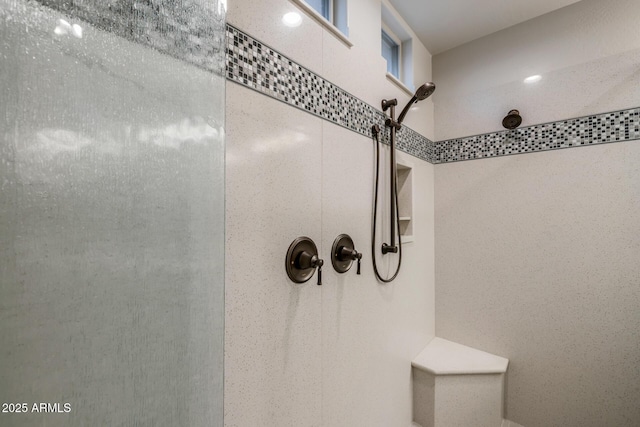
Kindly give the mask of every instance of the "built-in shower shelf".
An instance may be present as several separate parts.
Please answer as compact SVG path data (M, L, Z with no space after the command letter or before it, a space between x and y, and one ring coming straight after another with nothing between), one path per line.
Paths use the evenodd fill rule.
M404 216L399 218L401 232L402 230L406 230L408 229L407 225L411 224L411 217L407 216ZM414 241L414 237L413 235L401 234L402 243L410 243Z
M413 178L412 171L412 167L408 164L399 161L397 165L398 189L398 206L399 222L401 241L407 243L413 241L413 223L412 219L413 211L413 187L412 182Z

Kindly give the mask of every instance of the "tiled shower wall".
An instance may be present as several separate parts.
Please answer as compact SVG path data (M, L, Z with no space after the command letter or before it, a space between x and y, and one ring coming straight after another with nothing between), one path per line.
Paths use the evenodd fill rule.
M537 125L522 128L442 141L435 143L434 163L441 163L527 153L616 142L629 141L640 139L640 108L632 108L615 112L600 114Z
M430 336L429 329L421 329L399 312L382 323L379 314L426 295L427 299L412 308L425 310L427 326L430 322L431 267L416 269L411 259L403 262L408 271L392 290L375 283L366 258L362 277L329 275L321 289L292 286L283 275L278 252L268 261L260 250L245 252L243 239L275 239L282 250L296 236L306 234L321 241L321 252L330 247L333 236L351 229L357 246L368 245L369 230L365 220L371 201L361 195L370 192L371 124L384 125L376 97L359 87L354 76L332 79L335 69L361 70L356 47L350 50L314 25L295 35L266 23L254 26L252 19L238 13L227 28L227 79L235 83L227 86L229 111L243 118L229 117L228 189L231 196L228 212L228 292L227 421L231 426L252 423L256 414L268 413L270 422L318 425L402 425L407 418L405 394L399 396L400 406L370 405L383 390L370 382L369 372L375 372L388 387L407 386L393 377L406 375L398 358L408 360L410 352L389 356L379 334L401 346L418 347L417 336ZM576 352L593 342L588 335L599 337L608 327L571 330L581 342L546 334L550 342L526 353L540 359L520 355L518 345L536 341L521 326L536 333L536 313L521 316L534 301L543 317L558 318L558 310L567 309L562 325L603 320L588 312L598 310L594 297L620 307L619 317L626 322L616 343L625 338L637 343L627 301L619 302L607 288L613 283L625 285L633 270L629 264L612 261L619 255L631 260L638 241L620 239L616 225L600 221L605 216L636 233L636 220L633 193L637 178L635 140L640 139L640 108L625 95L571 115L555 114L539 125L529 109L523 111L525 126L511 131L487 125L479 135L434 142L405 126L399 136L399 149L413 156L418 174L418 230L428 231L435 223L440 303L437 310L442 336L512 358L507 397L507 416L528 426L551 425L559 418L568 425L584 425L586 416L595 423L626 422L636 415L624 408L625 400L606 404L617 410L586 410L574 398L569 406L559 407L557 395L538 388L539 378L582 384L586 391L602 378L580 382L567 366L575 360L551 363L547 357L570 344ZM588 245L591 238L612 257L601 257L584 276L571 267L565 272L559 271L555 260ZM574 278L597 277L609 262L627 269L625 279L578 285ZM628 346L614 349L616 367L610 371L613 382L635 359ZM421 238L407 248L408 257L423 263L431 248L420 254L426 242ZM240 272L242 259L259 261L259 278ZM436 79L436 97L452 93L446 79ZM525 412L522 399L541 401L545 409ZM438 217L432 222L428 194L435 188ZM347 52L351 65L334 66L336 52ZM289 9L285 1L269 15L274 22ZM572 308L571 292L583 294L581 311ZM528 282L519 275L533 268L543 270ZM593 364L603 353L578 361L595 372ZM460 136L444 119L442 135ZM629 383L621 382L618 391L633 398ZM240 411L242 395L256 411ZM432 187L428 163L435 164L436 181ZM349 189L344 184L344 175L357 178ZM554 364L567 367L564 372L543 369ZM604 204L587 203L590 198L604 198ZM620 206L617 211L602 211L605 205ZM257 360L247 361L241 355L255 353ZM586 146L594 146L580 150L545 151ZM482 162L447 163L494 157ZM496 253L507 252L494 259L479 255ZM281 325L275 332L258 325ZM555 284L551 289L541 287L538 281ZM490 322L492 310L503 315ZM364 75L371 80L376 74L367 69ZM558 294L563 284L573 291ZM589 219L597 226L583 230ZM352 396L346 406L339 396ZM538 237L548 236L549 248ZM464 111L472 118L483 113ZM548 324L546 330L564 327ZM593 71L587 66L583 79ZM309 188L322 192L318 198ZM419 129L426 136L433 130ZM562 395L562 385L553 386ZM459 315L471 311L475 317Z
M385 116L382 112L313 72L291 59L231 25L227 25L227 79L242 84L259 92L367 137L372 137L372 125L377 124L383 129ZM433 162L433 142L406 126L398 131L398 149L424 160ZM387 132L383 132L380 138L387 143Z
M371 215L374 154L370 126L381 121L381 114L375 107L384 98L396 98L404 105L410 96L385 78L385 61L379 56L380 2L349 1L350 39L353 44L350 48L286 0L263 2L239 0L229 2L227 110L227 159L225 379L225 425L230 426L411 426L411 360L434 335L433 240L433 165L401 151L398 159L413 166L414 182L424 188L414 194L414 241L403 246L403 268L395 282L383 286L374 278L371 257ZM322 286L316 285L316 276L304 284L293 284L285 274L284 257L291 242L301 235L314 240L324 261ZM334 239L341 233L348 233L363 256L360 276L354 268L342 275L332 269L329 254ZM432 103L427 99L406 120L416 139L432 136ZM430 81L430 55L415 42L416 79ZM300 27L293 29L281 25L282 15L296 10L304 16ZM386 276L396 264L396 254L377 261ZM403 150L410 152L415 149L404 139ZM387 150L382 150L384 166Z
M417 183L416 201L417 239L406 247L403 273L393 286L380 286L371 275L370 254L366 248L362 276L337 275L325 267L324 286L292 285L285 277L281 258L290 241L302 234L311 236L324 254L338 233L348 232L360 248L368 246L371 184L371 124L382 125L384 116L377 106L381 98L406 97L367 66L362 69L362 52L347 48L307 18L300 33L273 25L292 5L276 1L277 7L248 18L242 9L232 10L227 32L227 52L228 106L227 319L227 425L248 425L267 413L267 425L404 425L409 419L407 369L412 353L432 337L431 294L434 285L429 234L435 225L438 252L433 255L441 267L439 295L452 309L438 312L443 336L512 358L507 415L527 426L553 425L553 421L528 420L518 404L530 384L535 394L539 363L516 353L500 325L479 331L471 326L476 321L458 314L475 307L466 297L483 302L483 314L493 305L481 297L489 295L502 303L495 306L519 337L530 336L519 330L519 311L525 311L532 299L542 308L550 292L528 297L504 290L495 283L475 285L475 274L516 283L514 277L499 279L523 266L512 260L513 268L495 266L488 272L477 262L488 263L483 254L505 248L529 259L547 260L537 252L562 257L562 251L572 251L572 232L585 235L578 226L567 227L569 243L551 251L535 240L535 246L518 253L519 243L531 241L530 228L545 236L547 229L554 229L553 217L572 218L557 201L578 204L602 190L616 195L615 186L603 183L595 193L575 192L575 198L553 196L554 181L560 178L566 190L578 188L579 176L590 182L589 161L604 161L613 151L612 163L594 175L610 180L606 172L620 167L613 181L633 173L632 162L622 160L620 153L636 154L625 147L640 136L640 110L635 104L609 113L590 114L575 118L525 126L511 131L499 130L474 136L434 142L407 127L399 135L399 148L406 153L402 160L414 163ZM526 193L540 196L519 203L531 212L511 211L508 201ZM473 331L474 339L448 329L452 318L467 319L458 331ZM375 97L357 83L363 79L387 89ZM390 389L396 390L396 405L379 404ZM461 272L460 264L476 266L468 274L470 290ZM434 187L439 216L434 220L430 205ZM488 206L497 206L513 215L513 223ZM330 77L336 69L349 69L353 75ZM542 153L551 150L595 145L599 147ZM444 164L490 157L496 159L470 163ZM522 240L510 243L500 228ZM476 228L493 231L475 240ZM456 247L475 243L473 254ZM569 426L576 411L564 410ZM631 208L628 199L614 217ZM521 174L524 170L531 173L525 187ZM447 92L447 84L436 81L439 91ZM548 183L534 171L550 173ZM423 135L433 132L413 122ZM433 169L443 177L432 184ZM540 311L551 316L558 306ZM555 216L547 217L546 208L556 209ZM603 223L597 229L612 236ZM488 168L488 176L472 174ZM247 241L263 242L247 249ZM554 348L544 345L540 351L554 352ZM521 325L533 326L528 315ZM557 281L552 270L546 280ZM506 304L496 293L510 297ZM617 251L615 237L608 244ZM567 378L551 370L553 378ZM265 254L264 246L277 249ZM356 41L359 31L349 31ZM548 406L543 416L556 409Z
M337 86L288 57L232 25L227 25L227 78L266 95L362 135L372 137L371 126L376 123L384 130L385 113ZM613 142L634 140L640 138L640 107L535 125L520 128L434 142L405 126L398 131L397 148L420 159L433 163L440 163L550 150ZM382 132L381 138L386 144L388 132Z
M507 380L506 417L526 427L558 426L587 427L640 425L640 370L640 263L640 139L637 108L640 104L640 34L637 29L640 12L636 0L585 0L434 57L434 77L440 85L435 95L438 140L437 162L493 157L482 160L436 164L435 168L436 290L436 335L510 358ZM512 108L519 109L527 128L500 132L502 118ZM532 85L524 85L522 78L539 73L543 79ZM516 156L503 155L519 152L529 153ZM475 134L479 137L455 138Z

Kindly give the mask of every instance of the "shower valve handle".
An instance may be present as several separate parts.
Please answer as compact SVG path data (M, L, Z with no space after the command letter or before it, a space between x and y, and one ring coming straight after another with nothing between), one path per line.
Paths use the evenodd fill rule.
M318 279L317 284L318 286L322 285L322 267L324 263L324 261L323 260L316 257L317 259L315 263L315 267L317 268L318 274Z
M351 268L353 261L357 261L357 274L360 275L360 270L362 254L355 249L354 243L350 236L346 234L340 234L334 241L331 253L331 259L334 269L339 273L345 273Z
M285 268L288 276L294 283L303 283L309 280L317 268L318 274L318 285L322 285L322 268L324 261L318 257L318 251L316 245L309 237L301 236L293 241L289 247L285 260Z
M348 259L357 261L357 273L355 274L361 275L360 270L362 255L363 254L358 252L353 248L349 248L344 246L339 249L339 260L343 261Z
M318 280L317 285L322 285L322 267L325 262L316 255L309 252L304 251L299 254L297 264L298 268L303 269L313 268L317 268L318 272Z

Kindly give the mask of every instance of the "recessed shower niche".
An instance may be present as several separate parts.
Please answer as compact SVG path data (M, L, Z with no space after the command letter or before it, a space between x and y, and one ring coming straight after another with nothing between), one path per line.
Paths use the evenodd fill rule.
M414 241L413 224L413 183L412 185L413 178L412 167L408 162L402 161L397 162L397 172L398 202L398 206L400 233L403 244Z

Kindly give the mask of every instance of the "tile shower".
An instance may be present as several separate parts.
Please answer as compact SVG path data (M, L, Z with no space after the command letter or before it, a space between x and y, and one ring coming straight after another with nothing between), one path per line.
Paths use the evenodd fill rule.
M0 70L3 128L0 232L11 244L2 246L2 340L13 350L1 352L3 399L16 395L72 402L74 418L58 418L62 426L143 421L217 425L223 425L408 426L411 422L410 361L436 334L503 355L538 333L530 325L545 325L545 331L562 329L544 321L562 313L561 301L574 310L567 322L618 319L618 335L633 345L637 320L625 315L638 299L629 287L619 286L618 299L585 260L616 266L623 285L635 269L629 262L637 245L637 169L640 110L637 105L502 131L442 140L431 137L433 109L421 107L426 120L403 127L397 138L402 163L413 165L415 240L406 246L406 271L393 286L379 286L373 277L369 250L372 167L371 125L385 123L375 99L407 96L379 73L380 60L369 53L379 48L367 35L380 33L375 19L351 20L353 48L347 48L304 15L304 30L296 33L278 26L281 13L295 7L288 1L176 2L175 7L187 5L191 13L173 16L171 6L138 1L134 4L44 0L32 3L3 0L1 21L2 52L15 66ZM348 232L364 254L361 277L325 273L323 286L290 284L282 266L285 248L298 235L310 235L325 254L337 234ZM508 387L510 415L527 420L522 400L534 380L517 357ZM381 12L378 2L352 2L354 16L375 17ZM419 81L431 81L431 56L418 45ZM83 38L54 33L60 19L83 26ZM617 344L611 365L626 366L638 354ZM563 375L541 376L570 382L583 377L559 356L554 363L565 367ZM622 399L607 401L621 425L637 416L623 408ZM582 409L569 401L564 409L545 399L546 408L578 418ZM579 336L553 343L567 353L580 346ZM548 358L549 348L540 345L528 367ZM606 343L602 330L593 324L582 341L594 336ZM525 312L531 306L542 308L524 320L513 311ZM520 333L516 338L500 328L505 321ZM31 381L41 385L37 397L24 387ZM586 413L602 425L611 414ZM108 409L137 402L114 415ZM577 358L572 364L590 366L591 360ZM635 395L620 379L622 394ZM534 252L542 264L526 264ZM554 268L567 273L559 283ZM48 360L33 356L51 351ZM494 308L488 295L503 304Z

